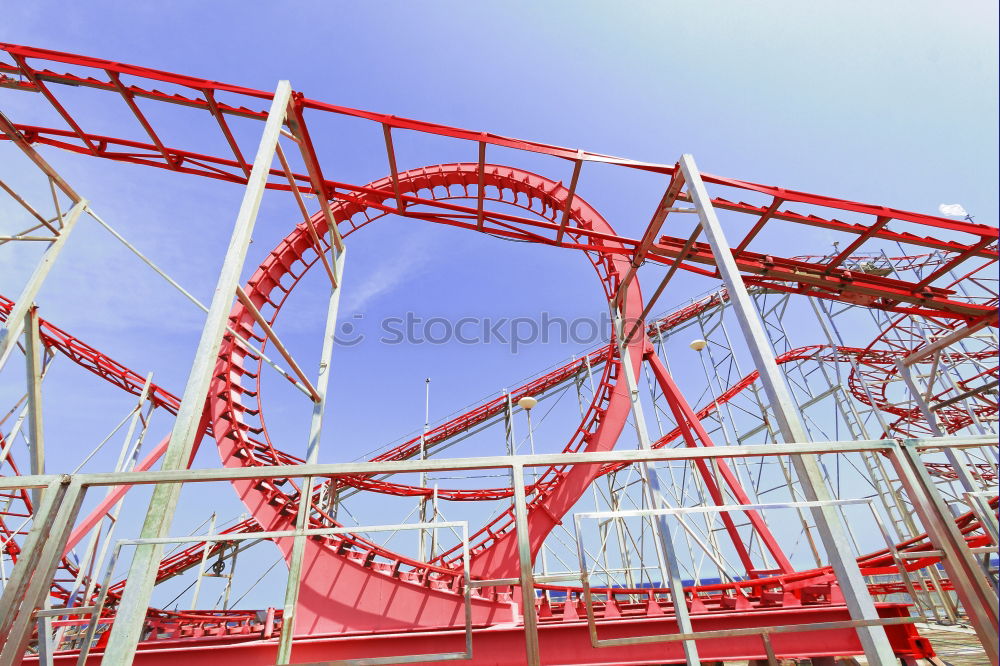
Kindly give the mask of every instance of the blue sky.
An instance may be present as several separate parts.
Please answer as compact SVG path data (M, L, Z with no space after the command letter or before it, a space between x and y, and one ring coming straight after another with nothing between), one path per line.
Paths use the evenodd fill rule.
M961 202L981 223L997 224L997 3L964 3L904 2L631 3L559 2L203 3L17 3L6 9L0 40L79 53L263 89L285 77L308 96L333 103L655 162L673 162L683 152L693 153L703 171L933 214L941 202ZM597 316L604 307L587 261L575 254L510 243L448 229L390 219L351 237L342 318L364 315L364 325L409 311L427 316ZM338 350L324 460L352 459L422 425L424 378L433 377L431 420L583 351L579 345L551 343L512 354L504 345L366 345ZM200 329L200 315L88 222L80 227L39 299L44 316L179 393ZM209 298L241 195L240 187L150 169L105 163L50 151L44 153L102 215L204 300ZM73 368L59 366L46 388L51 469L70 467L127 408L130 401ZM631 173L627 191L619 173L589 166L579 190L622 233L640 234L665 181ZM322 130L331 138L329 172L358 183L384 175L384 154L363 152L360 135L343 134L346 125ZM280 330L311 365L322 313L320 280L312 280L297 297L297 312ZM248 265L252 267L296 219L290 203L273 194L266 198ZM403 167L476 158L471 151L443 141L400 139ZM303 406L276 386L268 423L304 442ZM32 259L0 246L0 291L14 297ZM799 230L794 237L774 238L775 253L824 253L832 239L821 232ZM16 121L32 116L40 99L0 90L0 107ZM663 297L657 311L686 300L712 285L682 276ZM18 372L3 373L3 399L16 400ZM567 179L570 170L552 161L526 160ZM163 116L182 144L186 127L178 117ZM40 195L39 184L21 171L10 177ZM8 144L0 144L4 164L21 164ZM699 370L691 359L678 359L674 371ZM89 115L96 129L115 130L95 112ZM199 460L213 466L218 458L209 449Z

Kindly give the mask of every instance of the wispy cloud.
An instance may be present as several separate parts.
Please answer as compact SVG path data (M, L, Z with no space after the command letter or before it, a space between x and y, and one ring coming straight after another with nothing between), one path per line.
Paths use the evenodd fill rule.
M380 297L390 293L416 271L420 270L428 262L427 242L417 235L404 244L399 254L385 257L369 272L364 274L359 278L355 273L353 281L349 275L344 281L354 282L345 291L344 309L349 313L363 312L372 303Z

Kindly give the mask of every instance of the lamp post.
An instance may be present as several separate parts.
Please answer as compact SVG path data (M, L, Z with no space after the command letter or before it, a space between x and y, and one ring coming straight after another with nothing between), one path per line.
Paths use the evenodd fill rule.
M722 415L716 394L712 384L705 359L701 352L709 345L705 339L696 339L689 342L689 347L698 354L706 380L709 394L712 398L715 408L715 412L718 418L724 437L726 436L725 428L722 422ZM716 460L712 459L709 464L715 477L715 482L721 493L724 493L725 486ZM714 529L706 519L706 526L710 543L717 549L719 548ZM725 578L726 572L719 566L718 569L720 578ZM714 523L714 517L711 522Z
M426 460L426 437L429 427L429 396L430 378L425 378L425 418L422 432L420 440L420 460ZM429 559L426 547L427 539L427 531L424 527L419 530L419 545L418 543L419 556L422 561L428 561ZM419 520L423 523L427 523L427 498L426 494L422 494L420 499L419 510ZM427 472L421 472L420 477L420 484L421 488L426 488L427 484Z
M529 439L530 452L533 456L536 453L533 435L533 428L531 418L531 410L538 404L538 400L531 396L524 396L519 399L517 403L526 413ZM541 571L542 575L548 575L548 570L547 557L544 542L540 549L540 556ZM538 475L537 468L532 467L532 477L534 489L534 493L537 494L537 487ZM549 593L545 592L546 596Z

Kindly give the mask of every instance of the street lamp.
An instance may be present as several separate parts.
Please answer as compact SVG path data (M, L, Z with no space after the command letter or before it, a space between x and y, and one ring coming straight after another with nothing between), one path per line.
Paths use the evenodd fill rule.
M535 453L535 449L533 435L533 430L531 420L531 410L538 404L538 400L531 396L523 396L517 402L518 406L525 410L527 417L527 422L529 434L530 450L533 456Z
M535 453L535 448L532 423L531 418L531 410L538 404L538 400L531 396L523 396L517 402L518 406L522 408L526 413L529 436L530 451L533 456ZM541 571L543 575L547 575L549 571L546 552L546 548L543 542L540 552L540 557ZM533 493L537 494L538 471L536 467L532 467ZM544 595L548 598L547 590ZM522 473L516 471L513 473Z
M537 405L538 401L536 398L529 396L523 396L518 401L518 406L526 410L530 410Z

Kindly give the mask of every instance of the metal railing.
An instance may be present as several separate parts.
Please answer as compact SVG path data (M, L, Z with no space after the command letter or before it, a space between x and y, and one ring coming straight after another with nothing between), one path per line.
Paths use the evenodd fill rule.
M521 588L524 635L529 663L539 663L538 632L535 584L566 580L569 576L534 576L527 532L528 506L524 481L525 467L614 463L642 463L742 457L794 456L864 452L880 453L890 460L933 544L941 552L944 565L988 655L997 644L989 613L996 614L996 594L964 541L920 458L920 450L994 446L992 437L945 437L908 440L876 440L624 451L358 463L311 464L252 468L233 468L10 477L0 479L0 490L44 488L43 500L18 562L0 599L0 633L9 636L0 658L0 666L18 663L30 638L30 627L45 604L49 584L87 489L106 486L181 484L253 479L321 477L334 478L357 474L460 470L508 470L512 473L520 575L507 581L472 581L469 576L467 527L464 522L377 526L373 528L349 527L296 529L273 532L136 539L118 541L115 555L123 545L158 544L198 540L202 541L320 536L353 532L462 526L465 568L463 592L466 606L466 651L434 655L395 656L383 661L369 659L350 663L414 663L431 659L470 659L472 655L472 631L469 606L472 587L514 582ZM832 623L827 629L886 625L885 621L854 617L846 624ZM661 640L695 640L718 636L713 631L673 635ZM739 505L690 509L704 511L748 508ZM43 615L79 613L80 610L41 611ZM849 592L868 596L867 586Z

